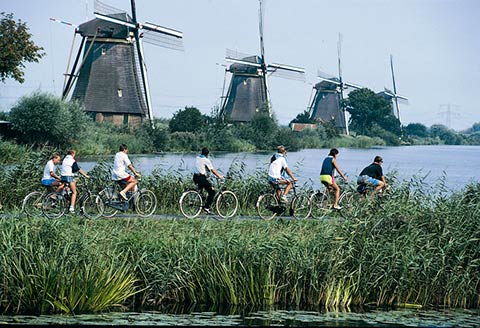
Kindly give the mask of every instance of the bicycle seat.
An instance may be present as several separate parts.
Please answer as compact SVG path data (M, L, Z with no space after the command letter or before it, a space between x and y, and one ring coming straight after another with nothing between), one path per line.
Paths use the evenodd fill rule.
M116 183L121 186L124 187L129 183L127 182L122 179L123 180L115 180L115 184Z

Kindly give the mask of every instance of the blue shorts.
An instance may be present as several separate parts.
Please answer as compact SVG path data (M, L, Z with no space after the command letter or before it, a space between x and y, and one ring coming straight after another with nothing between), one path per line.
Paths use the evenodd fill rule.
M379 180L366 175L363 175L358 177L357 182L359 184L367 184L375 186L377 186L379 185L381 181Z
M70 183L74 180L74 176L61 176L61 181Z
M51 186L52 184L56 179L54 178L50 178L48 179L43 179L41 180L41 184L44 186Z
M278 178L274 178L270 176L268 176L268 181L271 183L276 184L280 184L280 182L285 180L286 179Z

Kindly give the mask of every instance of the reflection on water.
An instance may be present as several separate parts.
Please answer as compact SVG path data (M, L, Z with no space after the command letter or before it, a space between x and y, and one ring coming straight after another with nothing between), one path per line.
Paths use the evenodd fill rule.
M437 310L433 311L403 309L399 310L372 310L359 312L335 311L267 310L248 311L235 309L235 311L192 311L188 313L150 312L137 313L133 312L120 313L116 312L92 315L63 316L59 315L43 316L0 316L0 324L49 325L99 325L133 325L154 326L158 325L169 326L265 326L330 327L435 327L478 327L480 323L479 310Z

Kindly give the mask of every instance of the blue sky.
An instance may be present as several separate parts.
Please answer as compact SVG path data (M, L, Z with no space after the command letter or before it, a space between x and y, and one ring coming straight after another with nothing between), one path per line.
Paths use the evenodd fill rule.
M428 126L439 122L458 130L467 128L480 120L480 107L477 99L480 82L480 39L477 34L480 29L480 0L354 0L334 1L312 0L265 0L264 35L266 61L305 67L306 81L302 82L271 76L269 82L272 106L279 123L286 124L299 113L307 109L318 70L337 75L337 42L339 33L343 34L342 53L342 73L344 80L365 86L377 92L392 85L388 56L393 55L398 93L409 97L409 103L400 107L402 123L420 122ZM195 106L207 115L220 101L224 78L226 48L249 54L259 54L258 12L259 0L178 0L172 1L136 0L137 14L139 22L151 22L183 31L185 52L180 52L145 44L144 48L151 88L154 116L170 118L174 112L187 106ZM7 1L3 0L0 10L26 22L32 32L34 41L45 49L47 54L39 64L28 64L25 73L26 81L23 85L10 80L5 84L0 84L0 110L7 111L21 96L40 90L60 95L74 32L73 28L50 21L51 17L77 24L93 18L93 0L25 0ZM130 0L104 0L110 5L130 12ZM78 50L79 40L77 36L74 52Z

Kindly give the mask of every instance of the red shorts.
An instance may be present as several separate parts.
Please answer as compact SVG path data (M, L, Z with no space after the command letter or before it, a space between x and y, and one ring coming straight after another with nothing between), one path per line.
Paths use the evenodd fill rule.
M132 178L133 177L129 175L129 176L123 179L122 180L122 181L127 182L129 182Z

